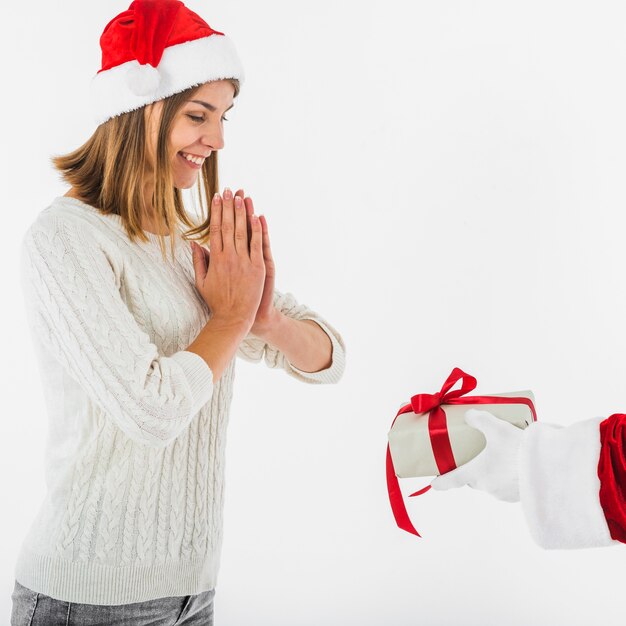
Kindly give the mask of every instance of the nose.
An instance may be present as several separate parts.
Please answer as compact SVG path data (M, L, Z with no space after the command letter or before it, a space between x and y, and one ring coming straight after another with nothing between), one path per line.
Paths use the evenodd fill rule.
M221 122L216 124L213 124L208 127L201 137L201 142L206 146L213 150L220 150L225 146L223 129Z

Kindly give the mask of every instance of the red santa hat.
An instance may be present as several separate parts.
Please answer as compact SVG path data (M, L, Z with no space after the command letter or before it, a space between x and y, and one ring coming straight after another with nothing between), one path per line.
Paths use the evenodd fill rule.
M179 0L134 0L127 10L114 17L106 26L100 38L102 53L102 67L92 79L90 90L91 107L96 124L101 124L112 117L141 107L204 82L236 77L242 84L244 80L243 68L232 41L223 33L213 29L199 16L188 8Z

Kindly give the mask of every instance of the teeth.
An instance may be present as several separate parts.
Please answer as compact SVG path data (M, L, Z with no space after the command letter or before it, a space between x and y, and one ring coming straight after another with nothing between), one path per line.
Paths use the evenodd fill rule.
M198 165L201 165L204 161L205 159L201 157L197 157L181 152L184 158Z

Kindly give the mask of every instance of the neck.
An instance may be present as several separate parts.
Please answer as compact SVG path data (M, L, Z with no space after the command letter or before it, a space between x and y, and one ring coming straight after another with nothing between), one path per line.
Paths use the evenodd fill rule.
M156 224L154 208L152 202L152 196L154 189L154 185L152 180L148 180L144 185L143 202L143 210L141 226L145 230L154 234L162 234L167 235L170 231L165 231L161 233L156 232L157 227Z

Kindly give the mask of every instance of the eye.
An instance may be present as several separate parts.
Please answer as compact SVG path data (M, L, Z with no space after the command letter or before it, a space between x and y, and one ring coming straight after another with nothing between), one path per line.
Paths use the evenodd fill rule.
M192 114L187 114L188 117L193 121L197 123L200 123L204 121L204 117L191 115ZM229 120L225 117L222 117L222 121L227 121Z

